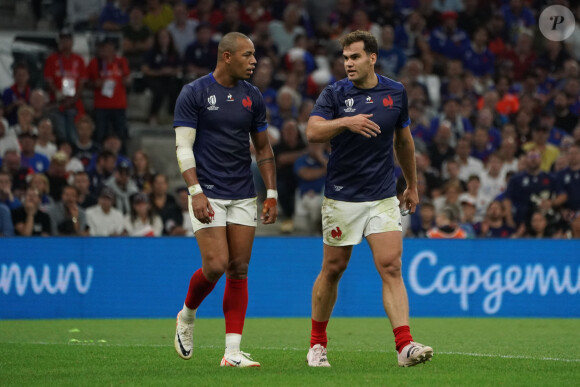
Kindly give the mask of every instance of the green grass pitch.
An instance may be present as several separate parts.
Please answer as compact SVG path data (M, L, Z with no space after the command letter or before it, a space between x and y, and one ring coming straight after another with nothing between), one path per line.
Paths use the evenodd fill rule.
M224 346L224 319L200 319L196 321L194 355L188 362L180 359L173 349L175 319L118 320L0 320L0 386L106 386L110 385L157 386L443 386L559 386L579 385L580 377L580 319L570 319L416 318L410 321L414 340L434 347L434 359L430 362L409 368L398 368L392 334L387 318L332 318L328 328L330 369L310 369L305 361L309 340L310 320L305 318L247 319L241 347L263 365L258 369L219 368Z

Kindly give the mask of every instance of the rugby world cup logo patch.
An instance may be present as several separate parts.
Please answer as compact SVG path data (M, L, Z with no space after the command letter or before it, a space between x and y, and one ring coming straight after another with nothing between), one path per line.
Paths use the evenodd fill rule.
M217 110L220 108L216 106L215 107L216 99L215 95L212 95L207 99L210 106L207 107L208 110Z
M353 98L349 98L344 101L346 106L346 107L344 110L344 112L353 112L357 110L353 108L352 108L354 104L354 100Z

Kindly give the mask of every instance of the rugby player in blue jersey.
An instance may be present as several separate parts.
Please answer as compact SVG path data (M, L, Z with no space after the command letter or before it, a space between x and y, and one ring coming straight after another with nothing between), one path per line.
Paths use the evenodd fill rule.
M227 274L223 304L226 329L226 348L220 366L247 367L260 367L259 363L239 349L248 302L247 275L257 221L257 199L251 170L250 137L255 149L257 163L267 190L267 198L264 202L261 217L263 224L275 223L277 215L277 198L274 157L267 134L266 110L262 96L257 88L245 81L250 78L256 66L255 49L251 40L241 33L233 32L224 35L219 44L217 65L214 71L183 87L177 101L174 117L177 157L182 175L187 184L190 196L189 209L193 227L202 258L202 266L191 278L183 308L177 316L175 350L184 359L191 359L193 347L193 328L197 309L222 275Z
M402 84L374 72L378 49L377 41L369 32L354 31L341 38L345 68L347 77L325 88L317 100L306 129L309 142L331 142L332 148L328 164L322 215L324 247L322 269L315 282L312 295L312 324L310 349L307 356L308 364L313 367L329 367L326 348L327 342L326 328L336 301L339 281L348 264L354 245L359 244L364 236L370 245L375 264L382 280L383 304L394 332L399 366L411 366L430 360L433 354L433 348L414 342L410 333L408 299L401 272L402 240L401 214L396 192L396 182L394 174L394 157L396 156L402 170L407 186L403 194L404 208L414 214L418 199L414 144L409 125L408 105L406 92Z

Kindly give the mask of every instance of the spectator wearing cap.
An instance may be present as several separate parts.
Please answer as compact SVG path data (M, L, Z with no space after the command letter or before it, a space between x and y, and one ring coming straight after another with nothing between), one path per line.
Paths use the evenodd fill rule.
M189 79L195 79L210 72L211 70L215 68L218 49L218 43L212 39L212 28L210 24L206 22L201 22L196 28L196 37L194 42L187 46L185 51L183 64L186 76Z
M11 213L10 209L4 204L0 203L0 237L9 237L14 236L14 230Z
M176 236L185 235L187 231L182 225L183 224L182 213L173 195L168 193L168 186L167 177L163 174L158 173L153 178L152 191L150 196L151 208L161 217L163 224L163 235L169 235Z
M156 236L161 236L163 231L163 224L160 216L155 213L152 209L147 195L140 192L135 194L131 198L131 210L129 214L125 215L125 230L127 230L129 236L151 237Z
M105 182L105 186L111 189L115 193L116 199L116 203L115 207L125 215L130 212L130 196L140 191L134 181L130 178L131 172L131 168L129 162L121 162L116 168L116 169L112 176Z
M95 31L98 27L98 22L101 11L105 3L104 0L67 0L67 20L73 27L74 31L80 32L89 31Z
M85 111L81 98L86 78L86 69L84 61L82 57L72 51L73 45L72 31L64 29L59 33L59 46L58 51L52 54L45 60L44 67L44 79L50 92L50 100L55 106L52 113L57 133L57 138L61 140L65 139L71 143L76 140L76 131L74 125L74 120L78 117L84 115Z
M12 211L12 218L15 232L19 236L50 236L52 233L52 225L50 216L41 209L41 201L39 192L35 188L29 187L25 192L22 206Z
M461 59L464 52L468 49L470 42L467 33L463 30L457 27L457 22L458 14L453 11L448 11L441 14L442 25L432 30L429 39L429 46L438 59L444 64L449 59Z
M35 151L36 142L38 137L36 130L31 132L24 132L19 135L19 140L21 148L21 166L32 169L35 172L43 172L47 171L50 163L49 159L45 156Z
M153 36L151 30L143 23L144 13L143 9L137 6L131 8L129 15L129 23L122 28L123 42L122 47L123 55L127 58L131 71L140 71L143 58L145 53L153 47Z
M117 134L124 143L128 140L128 133L126 112L127 104L127 97L126 88L130 85L131 79L127 60L116 53L116 40L110 37L104 36L99 40L99 47L97 51L97 56L90 61L87 70L89 85L93 88L94 96L94 113L96 130L94 136L97 143L101 143L108 134L112 132Z
M10 125L15 125L17 122L17 112L19 107L25 105L30 104L31 90L29 83L30 76L28 66L24 63L16 63L13 67L13 72L14 84L3 91L2 100L5 107L4 109L4 113Z
M119 236L125 234L125 222L123 214L113 206L115 202L115 194L111 188L104 187L99 195L98 204L88 208L86 211L87 221L89 228L89 232L91 236Z
M182 2L176 2L173 7L174 18L167 28L173 38L176 49L181 59L183 59L185 54L186 48L195 41L195 32L198 25L198 21L188 18L188 12L187 5Z
M119 31L129 23L129 13L131 4L131 0L107 0L107 2L100 12L99 19L99 26L102 31Z
M45 156L50 159L58 149L54 141L53 125L51 120L47 117L43 117L38 123L38 135L35 147L35 151Z
M84 171L80 171L75 173L74 172L72 185L77 189L78 195L78 202L79 206L85 209L92 206L97 204L97 196L92 193L90 189L90 179L88 173Z
M71 236L84 236L88 235L88 228L85 210L78 205L78 192L72 185L65 185L62 189L62 193L60 201L47 208L47 212L51 219L51 225L52 235Z

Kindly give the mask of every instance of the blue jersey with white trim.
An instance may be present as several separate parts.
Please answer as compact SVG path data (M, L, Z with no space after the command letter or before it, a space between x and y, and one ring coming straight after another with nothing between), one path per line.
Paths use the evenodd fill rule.
M211 73L184 86L177 100L174 117L174 127L184 126L196 129L196 137L193 148L196 162L196 172L204 193L207 197L219 199L244 199L256 196L251 169L251 159L249 134L266 130L267 126L265 105L261 94L256 87L245 81L239 81L235 87L229 88L219 85Z
M358 89L346 78L326 87L317 100L310 116L319 116L327 120L331 120L361 114L374 114L370 119L381 127L381 133L371 138L346 130L330 140L332 149L329 160L325 188L325 196L335 200L355 202L373 201L396 196L396 187L394 174L393 143L395 131L409 126L408 104L406 92L402 84L386 77L377 74L378 84L372 89Z

